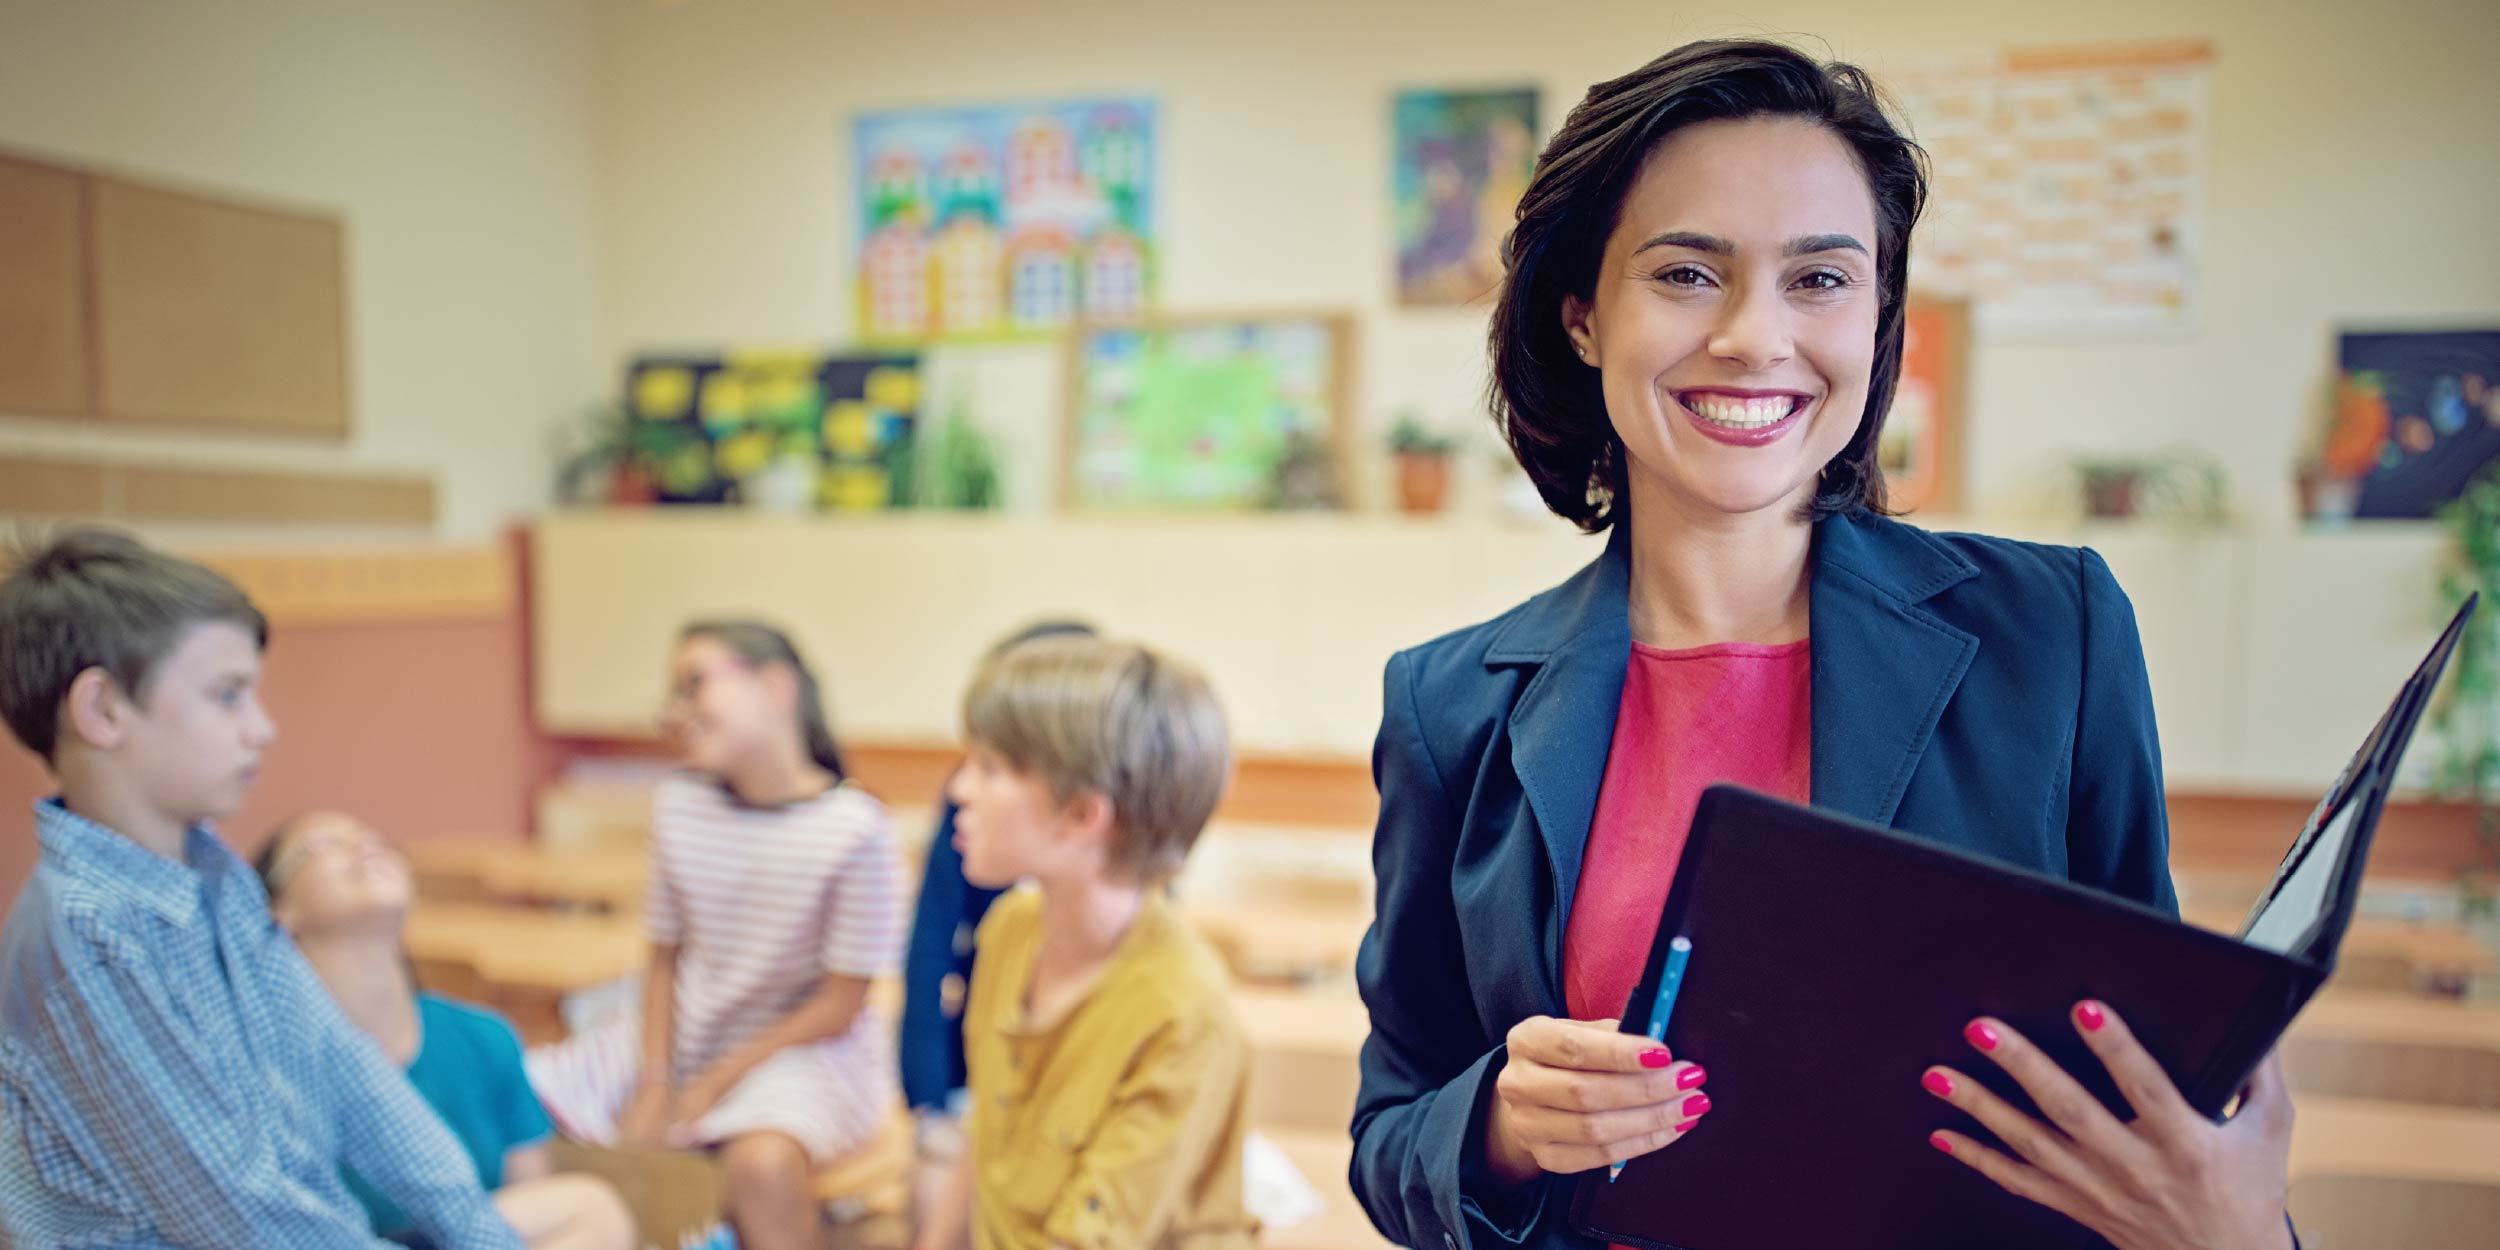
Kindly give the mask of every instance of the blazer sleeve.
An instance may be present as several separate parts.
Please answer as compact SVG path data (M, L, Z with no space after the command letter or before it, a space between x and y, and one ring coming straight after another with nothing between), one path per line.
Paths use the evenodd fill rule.
M2072 746L2067 836L2070 875L2074 881L2152 906L2175 917L2179 908L2169 871L2167 817L2158 733L2143 650L2132 606L2100 555L2086 548L2078 553L2082 616L2080 700Z
M1543 1215L1543 1184L1496 1221L1464 1189L1463 1180L1481 1167L1483 1121L1506 1050L1485 1034L1473 1006L1450 884L1461 813L1452 803L1424 736L1413 685L1413 659L1402 652L1387 664L1382 721L1372 760L1380 801L1373 851L1377 883L1377 915L1358 952L1356 977L1372 1026L1360 1055L1360 1084L1352 1127L1351 1189L1381 1233L1394 1244L1430 1250L1522 1244Z

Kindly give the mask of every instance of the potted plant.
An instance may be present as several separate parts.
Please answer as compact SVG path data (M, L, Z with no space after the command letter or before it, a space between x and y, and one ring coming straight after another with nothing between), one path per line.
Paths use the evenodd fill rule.
M2480 593L2483 602L2459 642L2453 659L2449 683L2431 715L2443 749L2433 786L2442 796L2466 802L2475 810L2482 863L2467 867L2461 884L2469 911L2488 913L2493 907L2493 873L2500 870L2500 467L2488 468L2455 499L2438 509L2437 517L2451 535L2450 557L2439 586L2443 617L2470 593Z
M2191 527L2219 525L2228 518L2227 482L2221 466L2202 452L2180 450L2141 456L2088 458L2077 460L2075 469L2085 517L2096 520L2165 519Z
M673 427L638 421L622 405L604 404L591 407L578 427L557 437L555 495L559 504L571 506L598 505L643 505L657 501L660 490L655 464L672 450Z
M1414 515L1438 513L1446 503L1450 478L1450 465L1456 441L1448 435L1426 428L1412 412L1400 416L1389 439L1398 467L1397 487L1400 510Z

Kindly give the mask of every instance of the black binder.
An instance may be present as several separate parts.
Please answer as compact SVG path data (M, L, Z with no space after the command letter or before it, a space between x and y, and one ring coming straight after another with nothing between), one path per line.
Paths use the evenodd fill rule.
M1677 1057L1706 1066L1715 1110L1688 1138L1631 1163L1613 1185L1600 1168L1577 1181L1571 1220L1585 1234L1652 1250L2055 1250L2105 1245L2080 1224L2011 1195L1924 1142L1935 1127L1986 1133L1918 1084L1927 1066L1945 1063L2032 1112L2018 1085L1960 1039L1964 1024L1983 1013L2006 1020L2047 1051L2124 1120L2132 1113L2068 1021L2070 1006L2087 996L2111 1003L2196 1109L2217 1120L2334 966L2377 822L2403 752L2475 605L2469 598L2312 815L2235 939L2199 929L2129 901L1728 785L1703 794L1642 982L1622 1014L1625 1032L1641 1033L1670 939L1688 936L1695 946L1666 1041Z

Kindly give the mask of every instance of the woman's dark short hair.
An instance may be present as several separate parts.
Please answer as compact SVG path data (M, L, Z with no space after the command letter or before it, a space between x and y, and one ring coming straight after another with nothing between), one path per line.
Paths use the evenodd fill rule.
M1598 266L1627 194L1649 155L1672 133L1695 122L1793 116L1823 125L1850 146L1867 174L1876 212L1880 311L1864 418L1854 438L1824 469L1809 510L1813 518L1884 508L1884 485L1876 458L1877 441L1900 374L1910 235L1926 197L1925 153L1889 119L1873 80L1854 65L1819 62L1797 49L1769 41L1706 41L1684 45L1629 74L1593 86L1543 151L1504 248L1506 275L1491 325L1491 408L1507 442L1551 510L1592 533L1618 521L1626 487L1625 452L1606 414L1599 373L1579 360L1565 331L1564 298L1592 299Z

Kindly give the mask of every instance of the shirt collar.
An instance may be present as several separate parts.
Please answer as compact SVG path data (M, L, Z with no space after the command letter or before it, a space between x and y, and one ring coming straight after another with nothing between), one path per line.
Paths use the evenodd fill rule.
M35 806L38 841L48 864L61 873L142 904L177 925L191 924L202 910L203 887L215 885L233 861L232 853L204 826L195 825L186 830L183 863L175 863L144 848L125 835L70 811L57 796L39 801Z

